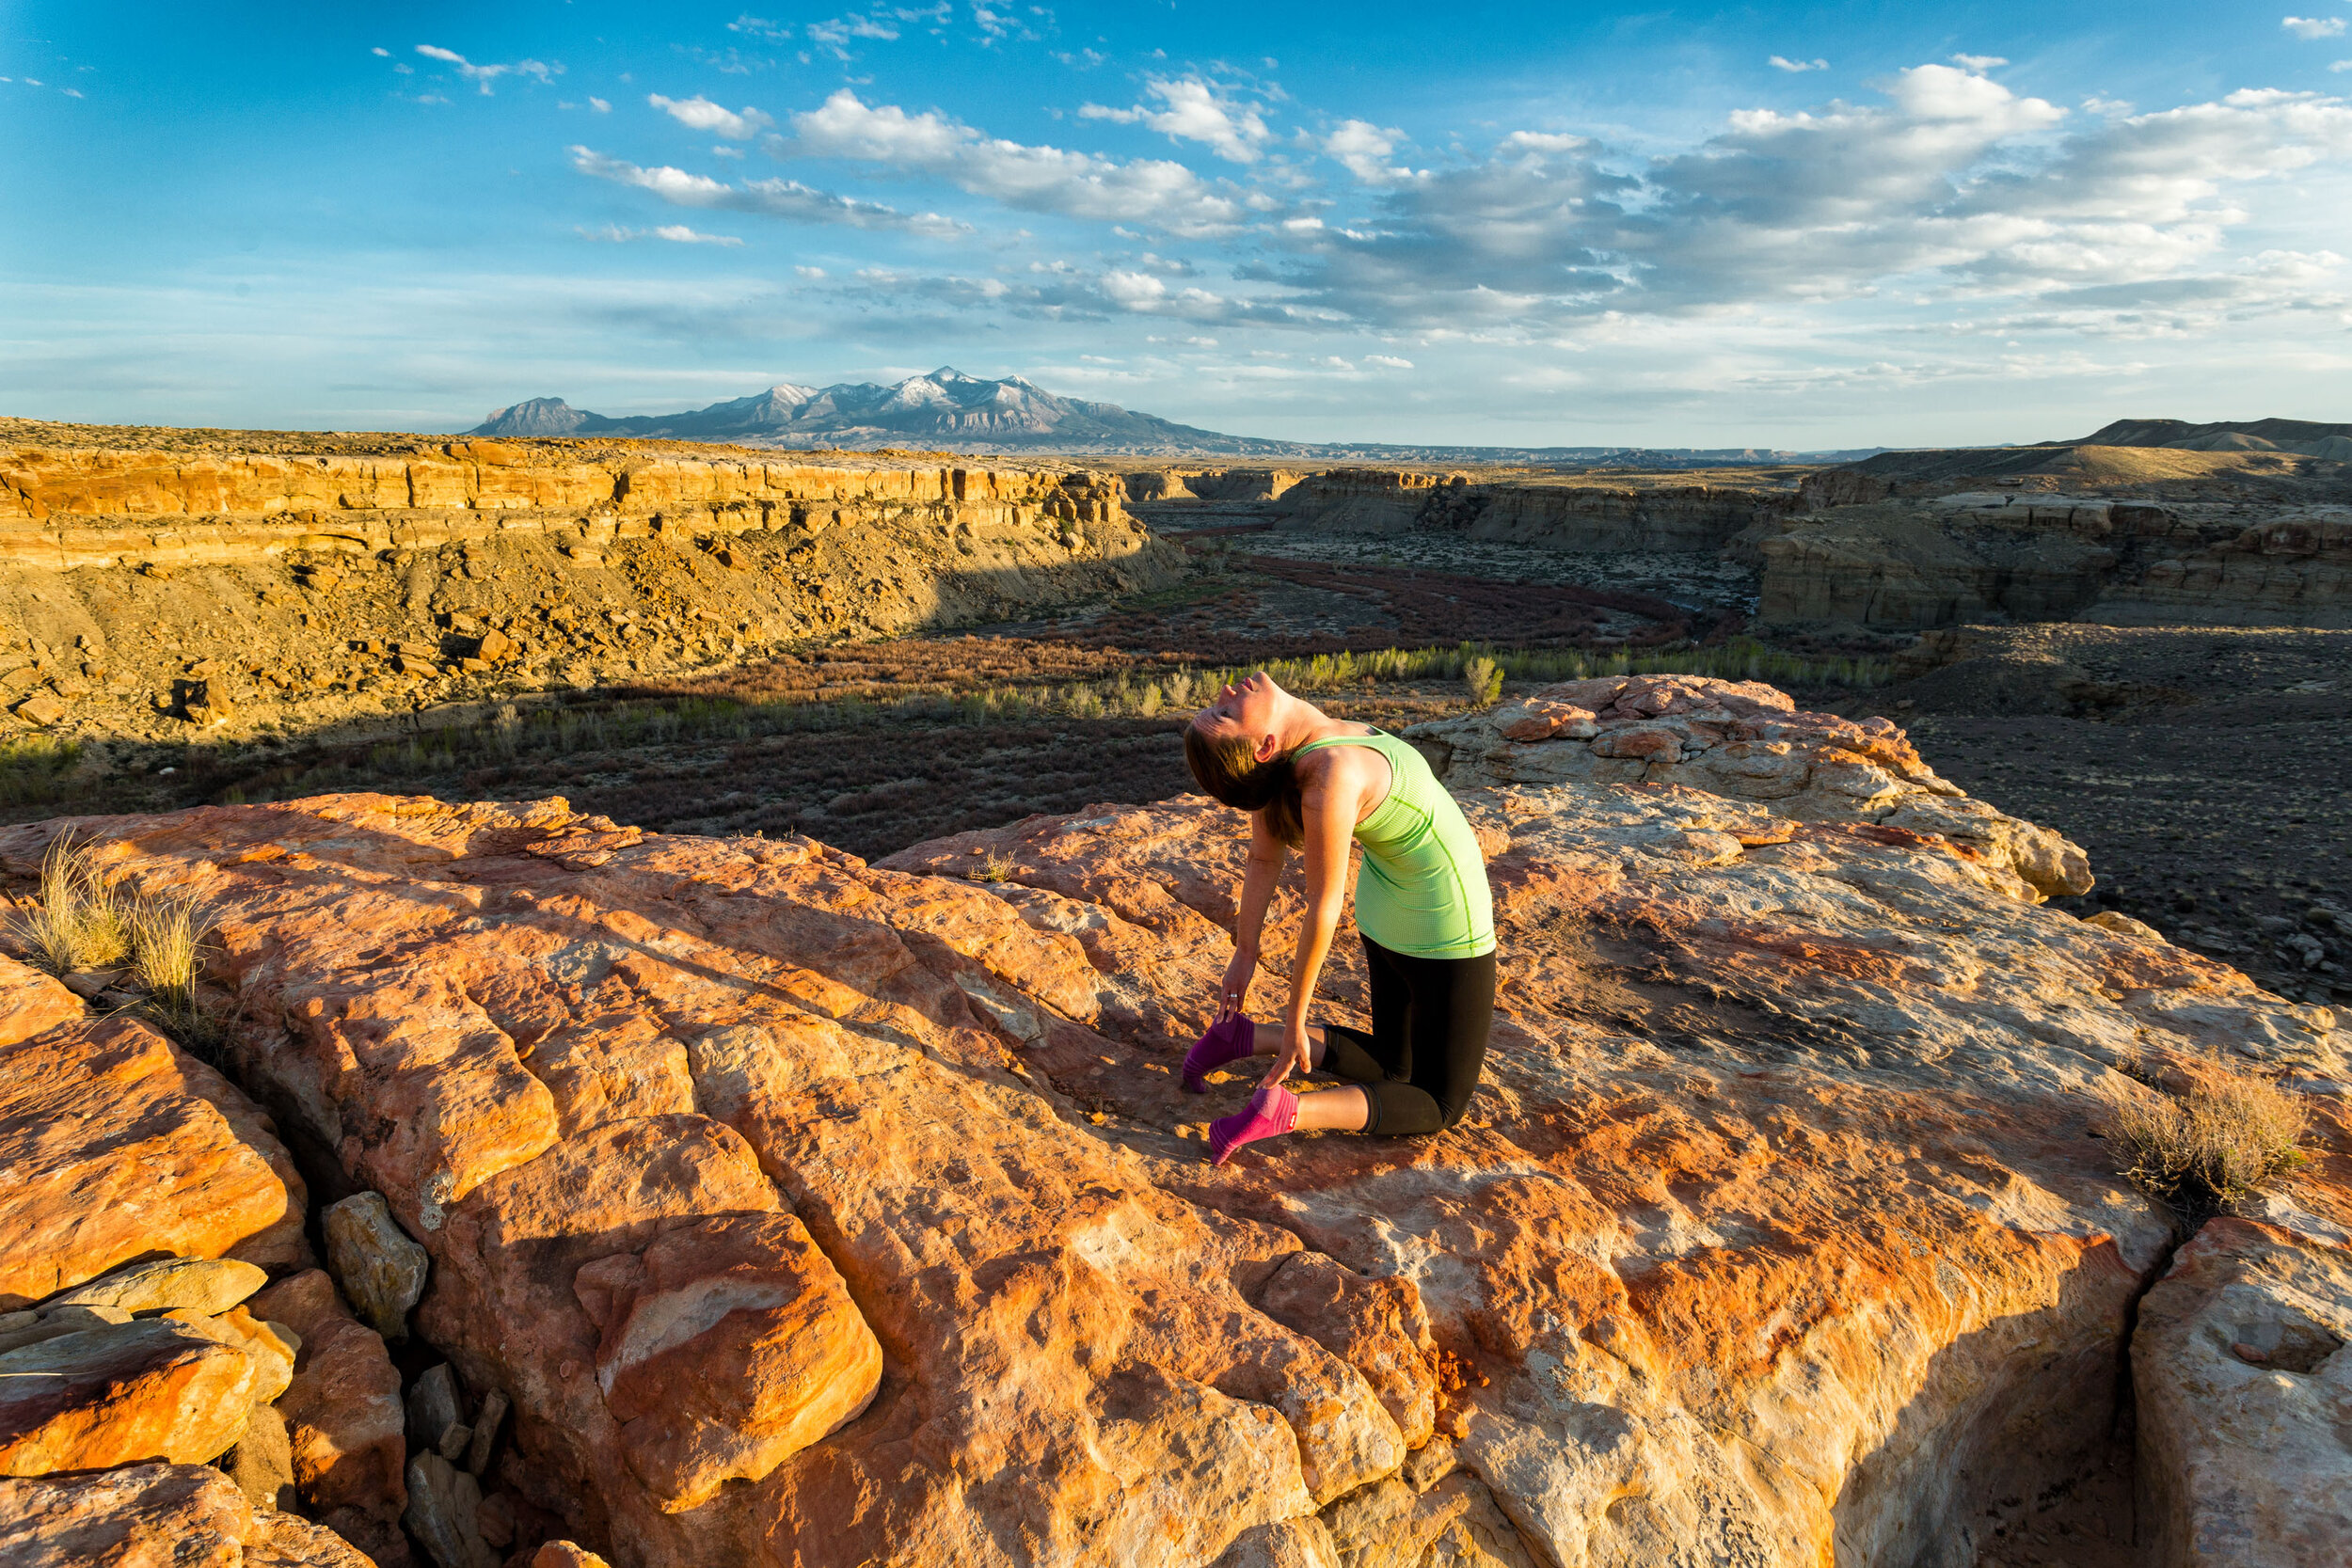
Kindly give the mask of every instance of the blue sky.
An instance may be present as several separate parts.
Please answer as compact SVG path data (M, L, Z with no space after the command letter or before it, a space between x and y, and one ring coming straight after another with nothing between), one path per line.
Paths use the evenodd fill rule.
M1238 433L1311 439L1809 447L2051 438L2124 416L2352 418L2352 0L1707 7L1133 4L728 5L95 6L0 3L0 413L114 422L444 430L533 394L615 415L691 407L783 381L890 380L946 363Z

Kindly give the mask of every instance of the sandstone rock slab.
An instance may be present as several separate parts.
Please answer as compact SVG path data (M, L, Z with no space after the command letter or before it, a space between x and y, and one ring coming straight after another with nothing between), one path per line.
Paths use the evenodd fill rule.
M0 1355L0 1474L29 1476L162 1459L174 1463L200 1463L215 1458L237 1441L255 1399L255 1360L244 1353L175 1323L150 1320L65 1336Z
M43 1300L133 1260L160 1252L189 1259L231 1259L265 1269L307 1261L302 1227L305 1188L267 1118L227 1080L140 1021L118 1018L64 1022L0 1047L0 1231L12 1239L0 1252L0 1310Z
M2352 1560L2352 1255L2260 1222L2225 1217L2207 1222L2141 1303L2131 1359L2137 1411L2139 1519L2152 1543L2151 1561L2164 1566L2214 1563L2277 1568Z
M153 1463L29 1480L0 1479L0 1560L14 1568L371 1568L369 1560L327 1531L292 1513L255 1508L229 1477L208 1466Z
M929 844L872 866L804 839L720 841L629 832L552 802L462 806L361 795L90 824L141 877L199 894L221 916L222 966L249 1006L230 1056L275 1110L387 1204L434 1260L413 1323L470 1392L511 1399L509 1451L493 1468L583 1544L643 1562L1205 1564L1240 1541L1315 1540L1370 1486L1409 1513L1463 1503L1436 1541L1507 1562L1508 1533L1538 1561L1894 1560L1926 1538L1970 1556L1983 1500L2073 1474L2104 1449L2128 1304L2169 1243L2169 1221L2122 1182L2091 1121L2103 1094L2219 1045L2313 1078L2346 1075L2333 1019L2264 994L2233 970L2037 908L2014 866L1939 837L1851 817L1797 821L1752 800L1671 784L1568 782L1466 791L1491 861L1506 966L1486 1082L1461 1125L1425 1140L1300 1136L1207 1166L1200 1126L1246 1093L1242 1076L1184 1097L1174 1071L1223 966L1245 848L1237 818L1200 802L1092 810ZM826 1388L703 1307L767 1290L778 1270L818 1289L819 1257L882 1355L873 1400L839 1428L778 1459L760 1447L769 1397ZM610 1399L652 1298L675 1301L679 1403L723 1437L637 1442ZM1330 1017L1360 1017L1363 969L1345 943L1329 979ZM1411 1461L1424 1389L1456 1464ZM1295 880L1279 895L1266 948L1279 955L1300 908ZM1319 1278L1344 1314L1299 1331ZM976 853L1010 867L1004 882L970 881ZM0 853L38 851L36 830L10 830Z
M180 1258L127 1265L56 1296L43 1306L110 1306L135 1314L180 1309L208 1317L229 1311L262 1286L268 1279L266 1270L236 1259Z

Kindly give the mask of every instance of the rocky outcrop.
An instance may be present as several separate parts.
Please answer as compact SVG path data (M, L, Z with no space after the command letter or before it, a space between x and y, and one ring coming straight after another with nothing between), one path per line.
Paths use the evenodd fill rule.
M1129 504L1193 500L1252 502L1278 500L1308 476L1301 472L1279 468L1152 468L1128 471L1120 476Z
M468 441L378 452L164 451L26 446L0 455L0 703L24 722L107 734L186 735L192 725L243 735L272 724L311 725L459 696L727 666L772 650L978 621L1176 579L1184 562L1128 517L1113 477L1068 467L961 467L845 458L832 466L713 458L577 443Z
M2225 1562L2249 1568L2280 1568L2352 1560L2352 1496L2344 1439L2352 1418L2352 1261L2337 1230L2333 1244L2259 1222L2221 1217L2210 1222L2187 1243L2140 1306L2131 1361L2150 1561L2162 1567Z
M1273 511L1295 526L1330 531L1387 533L1418 531L1446 531L1474 540L1540 545L1563 549L1707 552L1722 549L1742 531L1790 513L1798 503L1794 491L1754 490L1701 484L1647 488L1476 482L1463 474L1448 475L1398 469L1341 468L1308 477L1283 494Z
M292 1513L256 1509L225 1474L205 1466L156 1463L108 1470L28 1480L0 1480L0 1560L16 1568L370 1568L369 1560L325 1529Z
M2029 901L2089 892L2094 883L2085 852L2055 832L2005 815L1937 776L1890 720L1855 721L1797 710L1787 695L1767 685L1680 676L1628 676L1566 682L1490 709L1414 726L1406 732L1450 788L1578 782L1677 785L1755 805L1735 830L1742 844L1767 842L1801 822L1860 822L1888 834L1944 843L1982 864L1994 883Z
M2352 626L2352 512L2300 508L2249 528L2242 508L2193 504L2169 505L2062 494L1966 492L1925 499L1843 506L1785 522L1755 544L1764 565L1760 615L1771 624L1839 623L1881 629L1919 630L1996 616L2022 621L2079 619L2116 625L2169 624Z
M404 1479L406 1450L401 1381L382 1338L358 1322L325 1272L310 1268L262 1291L249 1305L254 1314L290 1328L299 1338L299 1350L289 1386L275 1405L288 1431L290 1477L302 1501L341 1537L364 1551L381 1568L400 1568L409 1558L398 1523L408 1503Z
M128 1260L161 1253L183 1259L232 1258L268 1269L307 1264L304 1184L264 1117L221 1075L133 1017L84 1018L82 1005L63 986L16 961L0 957L0 980L19 1007L0 1035L47 1023L0 1050L0 1169L9 1173L0 1189L0 1312L23 1308L96 1278Z
M0 857L22 869L61 831L98 835L142 886L199 895L219 914L215 980L238 997L234 1069L351 1188L375 1191L431 1263L410 1332L450 1361L439 1453L411 1448L410 1513L428 1497L466 1561L492 1519L542 1509L578 1546L629 1564L1450 1562L1970 1562L1994 1499L2047 1495L2105 1451L2129 1307L2170 1243L2169 1221L2122 1184L2095 1126L2103 1099L2219 1049L2323 1094L2352 1073L2331 1014L2281 1002L2212 961L2035 907L2012 865L1963 841L1668 784L1575 779L1465 790L1490 861L1505 968L1486 1084L1461 1126L1427 1140L1299 1137L1208 1167L1201 1124L1240 1101L1248 1073L1183 1096L1174 1070L1224 964L1245 847L1233 816L1199 800L1095 810L932 843L872 866L807 840L665 838L541 803L460 806L369 795L7 830ZM473 1437L497 1396L509 1433L468 1498ZM1361 1007L1361 964L1343 943L1330 986L1336 1017ZM1839 768L1820 725L1749 695L1806 739L1815 770ZM1266 948L1283 955L1299 909L1295 885L1279 895ZM2345 1194L2322 1183L2305 1212L2352 1223Z

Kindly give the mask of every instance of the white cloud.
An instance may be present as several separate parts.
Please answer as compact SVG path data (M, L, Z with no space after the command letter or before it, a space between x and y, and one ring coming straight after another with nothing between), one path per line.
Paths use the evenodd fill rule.
M380 46L372 47L371 53L374 55L380 57L389 57L390 53L389 49Z
M1400 357L1376 354L1364 356L1364 363L1380 368L1394 370L1410 370L1414 368L1413 361Z
M1385 167L1379 161L1388 157L1403 138L1402 131L1384 131L1368 121L1351 119L1343 121L1323 143L1323 150L1346 167L1358 180L1369 183L1378 183L1409 171Z
M1792 59L1777 55L1769 56L1768 64L1776 69L1790 72L1801 72L1829 69L1825 58L1817 58L1809 60Z
M746 140L773 125L771 118L749 105L739 112L730 111L702 96L678 102L658 94L648 94L647 103L690 128L712 133L730 139Z
M84 93L76 87L66 87L61 89L62 95L70 98L80 99L85 97Z
M481 95L490 95L492 82L501 76L511 75L531 76L545 85L564 71L564 66L528 59L507 64L476 65L456 52L433 44L420 44L414 47L418 55L453 65L461 75L475 83Z
M2329 72L2340 72L2352 71L2352 59L2335 61L2328 67Z
M890 207L818 190L790 180L748 181L739 186L670 166L644 167L577 146L570 149L575 168L585 174L650 192L672 205L755 213L787 219L841 225L861 230L903 231L935 237L948 237L969 232L969 226L935 214L907 214Z
M2129 115L2120 103L2069 130L2066 110L1952 65L1923 65L1898 74L1879 104L1835 103L1814 112L1739 111L1703 145L1642 164L1594 144L1532 156L1528 134L1503 136L1486 157L1414 174L1379 168L1387 135L1352 121L1343 150L1384 176L1370 220L1283 229L1293 261L1244 263L1242 277L1288 285L1287 303L1383 328L1525 335L1578 322L1868 297L1892 288L1937 299L2066 296L2070 323L2106 319L2125 330L2170 296L2287 309L2292 291L2225 260L2228 230L2246 220L2232 188L2352 156L2352 103L2321 95L2256 91L2162 113Z
M2288 16L2281 19L2280 26L2302 40L2310 40L2344 35L2346 31L2347 23L2341 17L2320 18L2306 18Z
M1202 143L1227 161L1245 164L1256 162L1270 134L1256 107L1234 102L1222 88L1198 76L1174 79L1147 78L1146 94L1161 101L1160 108L1138 105L1123 110L1088 103L1079 109L1080 118L1144 125L1171 137Z
M577 230L583 238L602 242L624 243L649 238L674 243L716 245L723 246L740 246L745 243L739 237L703 233L682 225L660 226L650 230L633 229L609 224L596 230L582 228Z
M611 113L612 105L608 101L591 95L587 100L591 108L597 113Z
M944 178L968 192L1023 210L1057 213L1080 218L1146 224L1186 236L1220 232L1237 226L1245 213L1242 201L1215 190L1182 164L1156 160L1118 161L1080 152L991 138L971 127L930 111L913 115L895 105L867 105L844 87L818 109L792 117L792 139L778 150L860 162Z
M2005 57L1983 55L1956 54L1949 56L1951 62L1959 65L1970 72L1979 73L2009 64L2009 60Z
M848 45L851 39L889 41L901 36L896 27L876 16L845 16L806 24L805 34L812 42L845 62L851 57Z
M794 35L791 26L744 13L733 22L726 24L727 30L746 34L772 42L786 42Z
M828 275L823 267L805 265L796 265L793 272L804 278L815 280L824 278Z

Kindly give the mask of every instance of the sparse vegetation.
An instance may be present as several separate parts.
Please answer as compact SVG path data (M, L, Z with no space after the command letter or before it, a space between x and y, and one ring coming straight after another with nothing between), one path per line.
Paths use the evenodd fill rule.
M1471 706L1481 708L1491 706L1500 700L1504 681L1503 669L1492 658L1482 655L1466 659L1463 666L1462 680Z
M980 869L974 874L974 879L993 883L1001 883L1009 879L1017 864L1009 854L995 851L986 857Z
M79 742L36 732L0 741L0 807L40 806L62 800L68 790L67 777L83 755Z
M2158 1090L2117 1101L2114 1117L2115 1138L2128 1161L2122 1173L2192 1226L2272 1187L2309 1159L2297 1146L2306 1126L2306 1112L2295 1096L2264 1078L2231 1069L2216 1061L2181 1095Z
M60 975L128 967L128 982L144 994L144 1009L180 1043L210 1060L225 1038L226 1027L204 1005L198 992L205 916L201 905L190 895L168 894L151 896L125 891L120 879L107 877L88 845L60 834L44 854L36 906L17 911L10 922L15 935L31 948L40 963Z
M61 834L43 856L35 908L18 911L11 920L14 934L34 951L40 963L59 974L115 967L130 957L133 942L131 911L114 882L103 875L85 845Z

